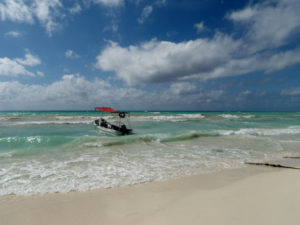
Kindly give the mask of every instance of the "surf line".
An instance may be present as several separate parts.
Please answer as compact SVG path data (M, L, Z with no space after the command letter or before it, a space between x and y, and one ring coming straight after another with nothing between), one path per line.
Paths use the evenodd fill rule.
M299 169L300 171L300 168L296 167L286 166L279 164L263 163L257 163L249 162L245 162L245 164L252 165L266 166L271 167L281 168L294 169Z

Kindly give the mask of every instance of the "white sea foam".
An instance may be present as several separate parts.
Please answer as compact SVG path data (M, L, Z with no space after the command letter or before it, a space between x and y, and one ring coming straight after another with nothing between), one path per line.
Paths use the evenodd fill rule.
M177 114L173 115L164 115L146 116L142 116L132 117L131 116L132 120L141 121L148 121L146 120L153 121L165 121L178 122L190 120L197 120L205 118L206 117L202 114Z
M50 121L44 120L46 121L30 121L14 122L9 125L13 125L15 126L28 125L57 125L74 124L91 124L94 122L91 120L72 120L56 121L54 120Z
M76 191L83 191L100 188L105 188L152 181L169 179L175 177L190 175L200 173L244 166L243 161L255 157L266 158L265 152L246 149L211 146L200 146L196 139L194 143L171 143L167 145L157 142L152 142L146 145L142 145L139 143L128 146L128 148L107 148L98 143L92 149L81 152L61 152L60 157L50 156L16 159L13 163L2 161L0 172L0 195L14 194L21 195Z
M248 119L256 116L246 113L233 114L227 118L214 113L208 113L204 115L200 113L165 113L132 113L131 118L134 125L135 135L116 137L109 137L102 135L91 125L95 119L100 118L94 114L58 114L17 115L8 117L4 124L15 125L1 131L0 144L0 195L13 194L25 195L32 194L91 190L91 189L112 187L143 182L169 179L175 177L244 166L243 162L252 159L256 161L275 158L287 153L286 149L298 150L300 126L294 126L279 128L273 128L278 124L284 125L286 120L289 124L299 124L298 120L291 121L291 117L280 122L280 117L270 115L265 119L262 114L258 117L259 121ZM169 121L174 123L165 123L156 121ZM114 118L111 116L105 116L109 120ZM179 121L188 121L188 123L177 123ZM42 126L51 124L62 126ZM25 125L40 125L35 127ZM82 127L81 124L90 124ZM229 115L225 113L221 115Z
M55 116L40 117L39 119L33 117L19 118L15 120L9 119L7 125L15 126L34 125L64 125L68 124L72 125L81 124L93 124L94 120L98 119L102 116L69 116L57 115ZM195 114L182 114L166 115L162 115L158 113L155 113L147 115L131 115L131 121L163 121L178 122L190 120L199 120L205 118L205 116L199 113ZM109 120L114 120L118 117L112 116L103 116L104 119Z
M222 117L226 119L234 119L247 118L245 119L253 118L256 116L254 115L249 114L251 115L241 115L227 114L221 114L220 117Z
M300 126L291 126L287 128L245 128L237 130L227 130L219 131L217 132L221 135L229 136L227 135L244 135L263 136L273 136L277 135L296 134L300 134Z
M255 118L255 115L244 115L241 117L249 119L250 118Z
M42 141L42 137L40 136L29 136L31 137L27 137L26 140L27 142L32 143L41 143Z
M15 126L32 125L65 125L70 124L68 125L85 124L93 124L94 120L99 119L99 117L95 116L56 116L54 117L40 118L40 120L37 120L36 118L24 120L10 121L7 125ZM109 120L114 119L114 117L112 116L105 116L102 118Z
M43 137L39 136L31 136L25 137L15 136L13 137L8 137L0 138L0 144L1 142L4 143L17 143L15 142L23 143L27 143L34 144L34 143L38 144L42 143L43 139Z

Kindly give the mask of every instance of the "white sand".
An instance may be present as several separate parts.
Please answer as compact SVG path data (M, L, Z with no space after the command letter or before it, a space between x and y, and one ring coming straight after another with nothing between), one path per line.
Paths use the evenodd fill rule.
M100 224L109 225L113 224L120 225L133 225L137 224L146 225L183 225L187 224L220 225L226 224L231 225L273 225L277 224L300 225L300 170L267 168L251 166L246 168L188 177L162 182L156 182L104 190L100 190L81 193L55 194L50 194L39 196L6 196L0 198L0 225L7 225L96 225Z

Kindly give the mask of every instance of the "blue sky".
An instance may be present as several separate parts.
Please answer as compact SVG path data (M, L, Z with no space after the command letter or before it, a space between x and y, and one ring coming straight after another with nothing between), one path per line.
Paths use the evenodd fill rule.
M111 106L118 109L135 110L225 110L300 111L300 0L263 0L259 1L247 0L112 0L0 0L0 110L89 110L97 106Z

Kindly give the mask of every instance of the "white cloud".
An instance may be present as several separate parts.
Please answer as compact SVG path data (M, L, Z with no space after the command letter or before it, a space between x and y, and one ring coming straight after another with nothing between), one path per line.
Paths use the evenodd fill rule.
M41 77L44 77L45 76L43 72L39 71L37 71L37 75Z
M41 62L38 56L35 56L30 53L26 53L24 59L20 58L16 58L15 60L16 62L25 66L35 66L41 64Z
M297 96L300 95L300 85L299 87L289 88L285 89L281 91L281 95L293 96Z
M278 0L266 1L268 0L260 2L254 5L250 5L244 9L233 12L226 17L231 20L242 25L247 31L246 37L248 42L252 45L252 51L258 51L265 48L275 48L285 44L289 41L292 35L300 32L300 18L299 14L300 8L300 0Z
M230 37L217 35L214 39L210 40L204 39L199 39L192 41L177 43L153 40L149 42L144 43L139 46L129 46L128 48L124 48L114 43L112 43L103 50L97 58L96 67L106 71L115 71L118 76L129 84L134 85L134 84L152 82L168 81L184 79L196 75L203 78L209 78L210 74L214 72L217 68L222 67L227 63L234 51L239 47L239 43L233 41Z
M200 105L206 104L206 106L212 102L218 102L222 97L225 91L221 90L206 90L202 88L198 85L194 83L188 82L178 82L170 85L171 86L167 89L161 94L160 95L161 103L166 104L172 105L173 107L177 105L180 105L180 107L185 106L189 106L193 105L198 107L199 109L199 105L202 106Z
M183 95L197 93L199 91L198 87L194 84L187 82L181 82L179 83L175 83L171 84L169 91L173 94L178 96L179 95Z
M77 3L76 3L73 5L74 6L69 9L70 13L74 15L75 14L77 14L81 12L82 10L81 6Z
M138 22L141 24L143 24L146 18L147 19L149 17L153 10L153 7L150 5L146 6L145 6L140 17L138 18Z
M35 76L33 72L29 71L26 67L30 66L30 67L38 65L41 63L40 59L36 56L34 56L29 53L28 52L22 60L22 58L10 59L6 57L2 58L0 58L0 76L10 76L12 77L21 75L34 76Z
M197 33L201 33L204 29L205 30L204 22L199 22L201 23L194 24L195 29L196 27Z
M206 90L197 87L193 84L186 82L182 82L171 86L166 90L154 92L149 92L136 88L114 86L107 81L99 79L88 80L84 77L77 74L66 74L59 80L47 85L23 84L15 81L11 82L0 82L0 108L3 110L52 110L59 109L63 110L80 109L92 109L96 106L108 105L119 109L132 110L157 109L179 109L183 107L193 109L197 109L197 107L212 101L217 101L222 96L223 90L216 91ZM177 90L179 87L180 91Z
M60 23L56 22L57 17L63 17L63 15L59 10L63 7L62 3L58 0L35 0L35 2L33 5L33 9L32 7L33 12L40 22L46 29L48 34L51 36L54 30L58 29L61 26Z
M34 24L38 21L46 30L50 37L54 31L62 28L64 20L68 19L68 16L73 15L80 13L82 9L81 5L77 2L70 8L64 7L62 0L4 0L0 4L0 19L3 21L9 20L15 22L23 23ZM124 0L83 0L82 2L88 6L92 3L95 4L100 4L106 7L118 7L124 5Z
M137 20L139 24L143 24L147 18L151 15L154 9L154 7L161 7L165 5L166 4L166 0L157 0L155 1L151 4L144 7L140 17Z
M93 0L94 3L99 4L110 7L114 7L123 5L124 4L124 0Z
M62 12L63 8L63 4L58 0L34 0L30 1L22 0L4 0L3 3L0 3L0 15L2 21L9 20L14 22L34 24L36 20L40 22L42 26L46 28L48 35L51 36L54 31L61 27L60 20L64 19L64 13Z
M295 0L287 0L277 1L273 0L272 4L268 1L254 5L250 5L245 9L233 12L226 17L241 24L241 27L249 30L246 35L236 39L229 35L217 33L211 38L205 38L176 43L172 42L152 40L141 44L124 47L112 42L97 56L96 67L105 71L114 71L118 77L122 79L130 85L168 81L181 81L191 79L209 79L221 77L240 75L257 71L261 71L268 73L282 69L288 66L300 63L300 48L277 48L283 46L300 31L300 17L298 16L300 9L300 2ZM200 23L201 30L205 26Z
M240 50L243 42L234 40L228 36L218 35L211 40L205 39L197 39L192 41L177 43L153 40L142 44L138 46L131 46L124 48L115 43L112 43L104 49L97 58L96 67L105 71L115 71L118 77L122 79L132 86L141 83L151 83L167 81L174 81L190 79L208 79L245 74L251 72L263 70L267 73L282 69L290 65L300 63L300 49L295 49L278 53L270 52L259 53L254 55L249 55L246 50L243 54Z
M73 59L81 57L80 56L72 50L67 50L65 53L65 57L68 58Z
M123 108L132 109L137 108L151 95L147 95L146 92L137 89L114 87L106 81L95 79L91 81L86 80L84 77L77 74L67 74L62 77L62 79L51 84L47 85L28 85L17 82L0 82L0 109L51 109L92 109L96 106L107 105L113 106L118 104L118 108Z
M14 22L19 22L34 23L33 15L30 7L22 0L5 0L1 3L0 4L0 9L1 19L2 21L6 20L10 20Z
M0 58L0 75L5 76L13 76L24 75L33 76L35 75L31 72L25 69L25 67L17 62L6 57L2 58Z
M16 38L21 36L21 33L17 31L8 31L10 32L6 32L5 35L5 36L9 37L13 37Z

